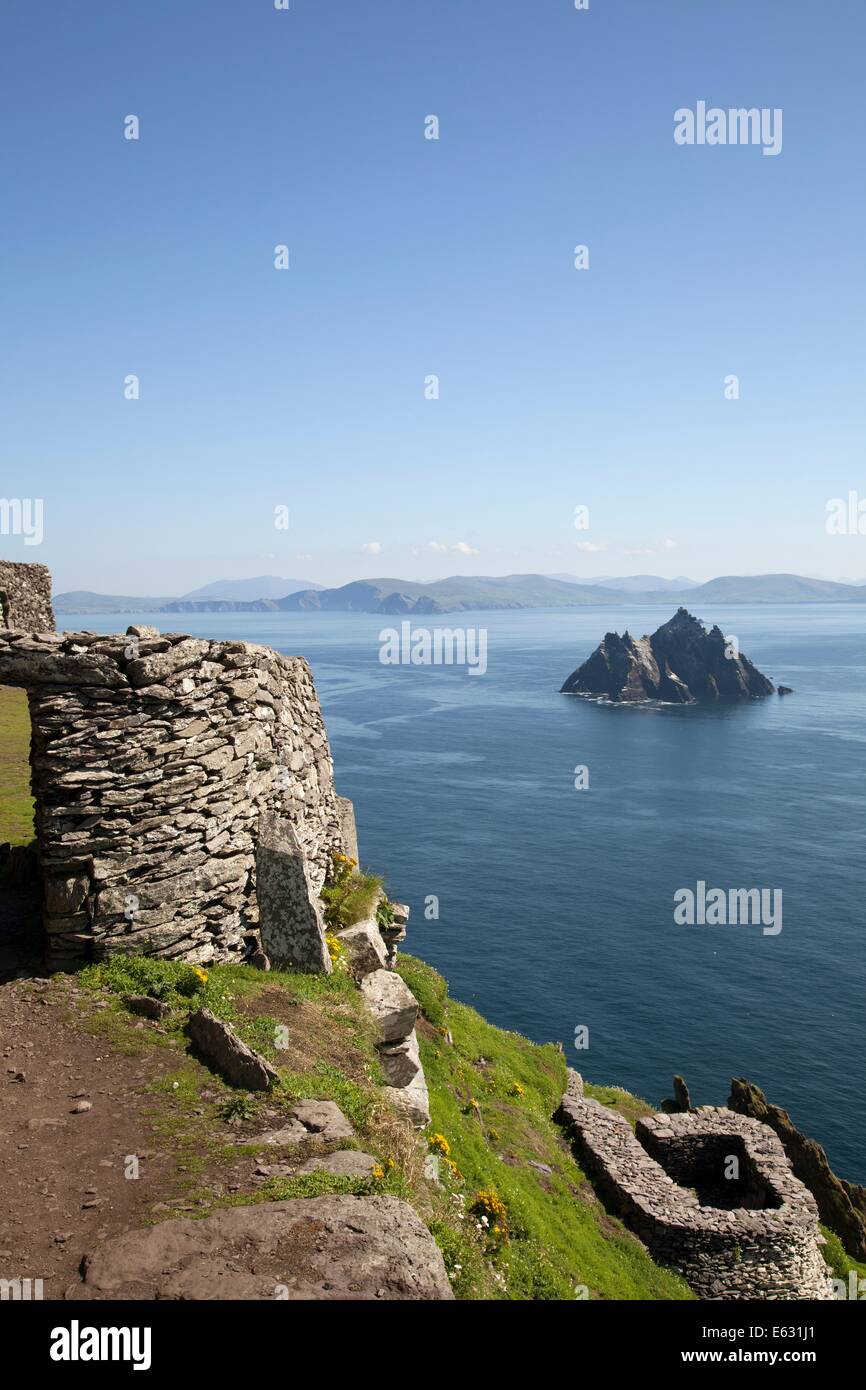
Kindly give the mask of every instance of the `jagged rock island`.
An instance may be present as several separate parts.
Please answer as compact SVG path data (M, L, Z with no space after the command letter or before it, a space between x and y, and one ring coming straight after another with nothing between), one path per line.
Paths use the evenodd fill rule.
M682 606L673 617L650 636L635 638L629 633L608 632L594 652L564 683L560 692L602 698L617 703L643 703L651 701L686 704L712 700L745 699L771 695L776 687L745 656L731 649L729 641L716 624L709 630Z

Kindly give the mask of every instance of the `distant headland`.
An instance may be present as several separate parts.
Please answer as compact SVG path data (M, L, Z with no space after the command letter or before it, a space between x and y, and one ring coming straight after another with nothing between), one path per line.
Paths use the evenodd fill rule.
M692 605L839 603L866 603L866 584L850 584L789 574L719 577L699 585L684 581L682 590L670 587L672 581L658 580L659 587L632 588L632 580L591 581L536 574L496 576L456 576L427 583L391 578L359 580L329 589L296 580L280 580L274 577L218 582L177 598L109 595L80 590L55 594L54 608L59 613L331 611L390 614L433 614L457 611L566 608L685 603ZM633 581L651 582L654 576L636 576Z

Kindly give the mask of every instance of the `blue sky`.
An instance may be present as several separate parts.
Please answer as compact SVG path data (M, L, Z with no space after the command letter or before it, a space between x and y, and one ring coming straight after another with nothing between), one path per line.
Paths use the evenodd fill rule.
M864 461L863 74L866 10L862 0L592 0L584 13L569 0L293 0L287 13L265 0L89 0L85 6L6 0L0 25L2 127L2 496L44 498L44 543L0 535L0 557L50 563L58 586L136 593L180 593L214 578L272 573L329 583L378 574L430 579L453 573L712 574L777 570L866 578L866 537L825 534L826 501L866 485ZM675 110L708 105L783 108L783 152L772 159L755 147L678 147L673 140ZM575 244L590 246L590 270L573 269ZM274 270L274 246L290 246L290 270ZM140 117L140 140L122 138L126 115ZM124 399L124 377L140 376L140 400ZM725 400L724 377L739 375L740 400ZM590 530L574 530L577 504L590 507ZM424 400L427 375L440 377L440 399ZM429 114L440 119L439 141L423 138ZM289 530L273 526L278 505L289 507Z

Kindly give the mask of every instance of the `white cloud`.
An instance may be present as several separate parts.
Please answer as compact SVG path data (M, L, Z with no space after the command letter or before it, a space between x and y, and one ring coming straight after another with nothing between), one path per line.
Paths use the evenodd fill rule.
M666 538L663 542L663 548L666 550L671 550L675 548L677 544L676 541L670 538Z
M363 544L362 548L364 552L370 555L379 555L382 550L382 544L376 540Z
M589 554L594 554L606 551L608 547L603 543L597 543L590 541L580 541L576 543L578 549Z
M430 541L428 544L428 549L437 554L456 553L466 556L476 556L481 552L471 547L465 542L461 541L450 546L436 541Z
M626 549L623 553L628 556L654 556L657 552L652 548L636 548L634 549Z

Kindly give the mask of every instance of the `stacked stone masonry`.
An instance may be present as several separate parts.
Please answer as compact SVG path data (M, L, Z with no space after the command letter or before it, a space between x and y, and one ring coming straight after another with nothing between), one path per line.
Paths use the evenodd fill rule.
M694 1291L703 1299L831 1300L834 1291L818 1245L817 1209L811 1194L794 1175L777 1136L767 1126L722 1108L704 1108L684 1114L652 1116L638 1121L635 1133L621 1115L582 1095L577 1079L572 1081L557 1115L572 1138L579 1159L620 1216L645 1243L656 1261L678 1268Z
M335 792L332 761L318 700L307 661L242 641L211 641L140 626L109 638L85 631L56 634L52 623L42 631L0 628L0 684L23 687L28 693L32 728L32 777L39 858L43 881L47 965L55 969L118 952L141 953L200 962L242 958L247 935L257 930L256 866L259 820L266 815L289 822L302 855L312 894L320 891L331 851L344 849L343 829L352 819ZM39 574L23 610L40 602Z
M55 631L55 621L51 599L51 578L49 569L43 565L0 561L0 630L11 629L29 631Z

